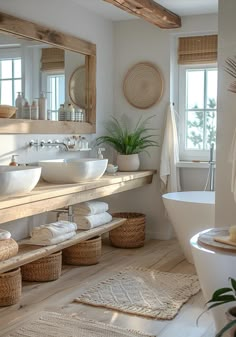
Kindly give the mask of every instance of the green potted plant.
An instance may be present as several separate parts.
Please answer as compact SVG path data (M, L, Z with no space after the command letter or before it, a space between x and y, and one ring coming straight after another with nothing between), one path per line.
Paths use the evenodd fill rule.
M148 127L148 123L153 116L145 119L140 118L137 123L133 130L129 130L128 127L120 122L114 117L109 121L106 128L108 135L102 136L96 139L96 144L99 145L106 143L110 145L114 149L117 151L117 164L120 171L134 171L138 170L140 165L139 154L140 152L145 151L149 147L155 146L159 146L158 142L152 138L156 136L148 132L155 130Z
M217 289L213 294L211 299L206 303L210 306L208 306L207 310L209 310L217 306L236 301L236 280L230 277L229 279L231 287L225 287ZM232 307L226 311L226 315L228 322L216 335L216 337L220 337L223 336L226 331L230 330L230 335L231 337L235 337L236 335L236 307Z

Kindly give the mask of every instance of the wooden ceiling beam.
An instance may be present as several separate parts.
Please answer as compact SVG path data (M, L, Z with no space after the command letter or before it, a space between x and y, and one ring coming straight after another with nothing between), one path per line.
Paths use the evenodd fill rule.
M153 0L103 0L129 13L137 16L161 28L166 29L178 28L181 27L181 19L179 16L160 5Z

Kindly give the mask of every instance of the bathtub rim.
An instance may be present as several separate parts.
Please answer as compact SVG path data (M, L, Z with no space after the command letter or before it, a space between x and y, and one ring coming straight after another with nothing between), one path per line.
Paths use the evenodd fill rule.
M185 203L198 204L215 205L215 191L182 191L178 192L171 192L163 194L162 197L164 199L171 202ZM204 195L205 199L199 199L200 195ZM195 197L198 196L198 198L194 199L193 197L195 194Z

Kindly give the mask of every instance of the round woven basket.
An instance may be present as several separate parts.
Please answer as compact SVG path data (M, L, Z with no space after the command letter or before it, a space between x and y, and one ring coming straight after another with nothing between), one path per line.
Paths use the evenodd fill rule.
M8 259L16 255L18 251L18 245L16 241L11 238L8 239L2 240L1 239L0 252L0 261L3 261Z
M26 281L30 281L34 282L35 281L42 282L51 281L55 280L59 278L61 274L62 260L62 252L60 251L40 259L32 262L21 267L22 275L22 280Z
M19 300L21 296L22 284L20 268L18 268L2 274L0 274L0 305L1 307L16 304Z
M114 229L109 232L109 238L112 245L119 248L138 248L144 246L145 236L145 215L140 213L120 212L122 213L116 213L112 214L113 217L118 218L125 218L127 219L124 224Z
M101 249L102 245L100 235L95 237L64 249L63 252L63 263L71 265L93 265L98 263L100 259L101 255Z

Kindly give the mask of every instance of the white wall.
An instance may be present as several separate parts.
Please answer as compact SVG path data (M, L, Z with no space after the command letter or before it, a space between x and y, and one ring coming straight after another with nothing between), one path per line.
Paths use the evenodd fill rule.
M236 54L236 42L235 38L236 24L235 18L236 6L235 0L230 0L226 1L219 1L219 41L218 48L219 52L218 61L219 69L218 108L217 131L216 166L216 226L220 227L224 227L236 224L236 206L230 189L232 164L229 160L229 152L233 136L234 130L236 126L236 94L232 93L227 90L230 83L231 83L235 80L224 71L226 57L234 57Z
M111 22L90 12L80 7L71 1L69 5L63 0L34 0L30 1L24 0L1 0L1 11L25 19L41 24L45 25L56 30L70 34L92 42L97 45L97 135L104 134L104 121L113 111L113 26ZM38 136L41 139L61 139L65 136L55 135L0 135L0 164L8 164L13 153L19 154L19 163L39 161L41 159L66 156L65 152L60 153L54 150L46 151L36 151L27 148L27 144L32 138L36 140ZM21 230L14 231L16 239L24 236L27 231L27 220L20 222ZM91 136L90 139L96 138ZM8 223L6 226L10 228Z
M201 16L184 17L182 21L182 28L174 30L162 30L146 22L139 20L131 20L124 22L115 23L115 70L114 101L115 113L118 117L125 114L131 119L136 122L140 116L154 116L152 126L158 129L159 139L161 145L164 130L166 110L170 97L171 88L174 80L171 74L172 69L170 68L171 54L174 55L176 46L175 39L177 35L186 35L206 32L217 32L217 15L203 15ZM111 198L113 207L117 210L142 212L147 214L147 235L152 238L168 239L172 233L172 229L166 216L160 193L159 178L157 173L151 186L123 193L122 198L115 196ZM140 110L133 107L126 101L122 91L122 84L126 73L131 66L142 61L146 61L154 63L162 72L164 79L164 93L160 102L149 109L145 110ZM148 168L159 169L161 147L149 149L150 157L145 154L141 154L142 168ZM190 170L192 179L187 179L191 183L194 181L205 181L206 170ZM188 190L188 182L184 187ZM177 97L173 95L173 101ZM175 87L178 93L178 87Z
M69 5L63 0L39 1L35 0L30 1L24 0L1 0L1 11L43 24L55 29L89 40L97 45L97 136L104 133L104 123L113 112L118 116L125 114L135 122L141 115L148 116L154 115L153 124L158 129L160 144L162 141L166 109L170 98L171 84L170 80L171 74L170 61L173 50L173 40L176 34L185 34L217 31L217 15L196 16L183 18L183 28L175 30L162 30L150 24L140 20L133 20L112 24L111 22L80 7L71 1ZM136 190L123 193L121 198L119 194L108 198L114 210L126 211L137 211L147 214L147 225L148 237L167 239L172 235L172 229L166 216L160 194L159 178L157 173L152 184ZM140 61L151 61L159 67L164 77L165 84L163 97L159 104L145 111L138 110L130 106L126 101L122 92L122 81L129 67ZM65 154L57 154L50 152L38 152L27 149L27 143L33 137L30 135L0 135L0 164L8 163L12 153L20 153L20 162L36 161L48 157L64 156ZM159 169L160 159L160 148L151 148L149 158L145 153L141 154L142 168L150 168ZM113 41L113 29L115 34ZM113 73L115 75L113 84Z

